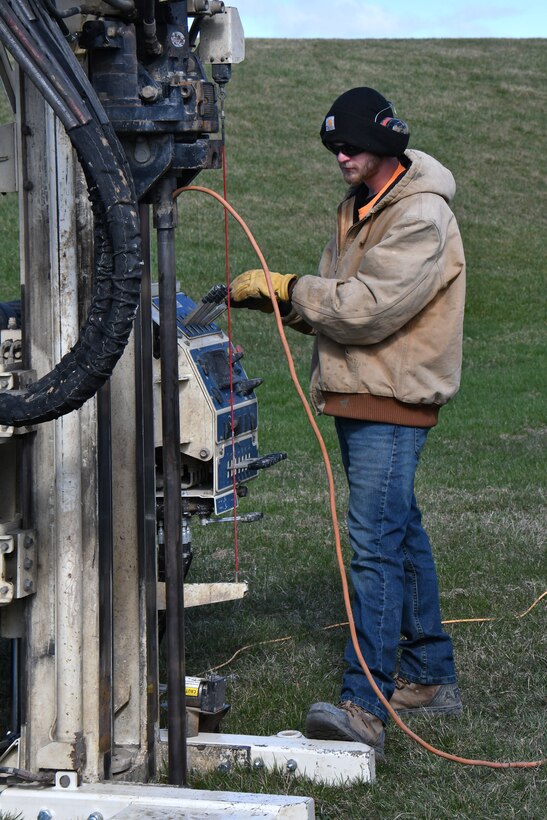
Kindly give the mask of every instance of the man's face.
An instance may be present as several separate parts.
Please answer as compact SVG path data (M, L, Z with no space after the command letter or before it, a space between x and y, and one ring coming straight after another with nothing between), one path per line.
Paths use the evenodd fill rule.
M373 181L377 174L382 164L382 158L376 155L365 151L352 155L347 154L341 149L336 155L339 166L345 181L349 185L358 185L362 183L367 184Z

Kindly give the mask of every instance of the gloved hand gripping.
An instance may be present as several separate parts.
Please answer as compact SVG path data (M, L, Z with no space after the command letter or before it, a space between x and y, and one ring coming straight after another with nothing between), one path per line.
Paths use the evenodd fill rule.
M271 301L265 274L263 269L252 269L241 274L233 280L230 290L230 304L235 307L244 307L250 309L257 309L267 313L273 312L273 307ZM279 304L290 305L291 284L296 281L297 276L293 274L283 274L272 271L270 274L275 295Z

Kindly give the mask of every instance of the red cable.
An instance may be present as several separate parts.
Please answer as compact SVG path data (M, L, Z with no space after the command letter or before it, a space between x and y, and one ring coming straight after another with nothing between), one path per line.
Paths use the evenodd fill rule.
M336 504L336 499L333 474L326 446L311 409L297 376L290 348L287 341L271 279L270 272L259 246L245 221L226 200L213 190L202 186L185 186L174 191L173 196L178 197L182 192L195 191L205 193L217 199L242 227L258 257L260 263L264 271L282 346L286 356L291 377L318 442L322 455L327 475L329 490L329 502L334 533L336 554L341 579L344 601L353 645L364 673L374 691L398 727L412 739L428 751L442 758L463 764L499 769L504 768L535 768L544 764L546 760L510 762L501 762L466 758L446 752L433 746L411 730L402 720L378 687L364 659L358 642L342 551Z

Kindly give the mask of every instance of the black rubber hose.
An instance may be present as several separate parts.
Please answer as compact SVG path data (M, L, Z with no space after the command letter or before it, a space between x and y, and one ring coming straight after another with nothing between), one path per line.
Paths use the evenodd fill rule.
M41 53L35 49L31 55L19 36L19 32L14 29L13 22L18 23L8 9L0 4L0 39L19 65L22 71L30 77L36 87L66 127L73 127L77 122L77 118L71 110L66 100L52 84L45 75L38 71L35 64L35 58Z
M120 175L119 165L102 148L102 136L93 122L73 130L69 135L77 151L88 180L91 175L100 181L89 184L93 209L97 220L95 233L98 262L93 297L85 324L76 343L53 370L33 384L23 393L8 391L0 395L0 423L19 426L39 423L56 418L79 407L93 395L110 375L116 363L122 354L131 330L138 302L141 266L138 215L129 187Z
M0 424L19 426L36 424L56 418L79 407L92 396L111 374L127 343L138 304L141 272L140 236L137 205L132 182L118 141L109 125L103 127L94 116L87 122L75 126L72 114L79 95L74 90L70 105L51 94L49 100L55 112L64 123L85 175L95 218L96 272L93 295L86 322L75 345L51 372L42 377L25 391L0 391ZM29 78L42 90L43 85L51 89L46 77L40 74L32 58L18 40L18 53L14 55ZM14 43L14 33L3 18L0 22L0 38L9 49ZM86 96L93 104L92 109L99 112L102 108L90 84L85 89ZM82 74L78 66L74 73L77 86L82 84ZM43 44L38 40L32 44L35 53ZM70 87L70 76L66 87Z
M49 67L45 72L48 76L63 77L65 81L63 87L65 95L70 87L70 98L79 98L79 106L84 109L99 122L103 125L109 121L104 109L93 90L88 77L79 61L75 57L64 36L59 36L59 23L45 13L33 21L33 38L40 43L43 51L47 56ZM91 89L93 96L89 98L89 89Z
M129 12L135 10L135 4L134 0L103 0L110 6L121 11Z
M103 1L113 8L123 13L132 17L137 14L134 0L105 0Z

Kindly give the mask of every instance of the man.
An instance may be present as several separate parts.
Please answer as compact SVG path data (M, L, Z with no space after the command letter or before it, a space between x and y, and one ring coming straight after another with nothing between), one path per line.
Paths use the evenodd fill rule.
M285 324L316 336L312 365L311 394L316 411L334 416L349 487L348 529L353 552L351 575L354 591L353 610L360 648L378 688L399 713L459 714L462 709L450 638L442 629L434 560L414 494L414 480L419 456L430 428L436 425L440 408L457 392L460 376L466 267L460 235L450 203L456 190L452 174L431 156L407 148L409 137L407 124L396 117L392 104L376 90L359 87L338 96L322 123L321 140L337 159L342 175L351 188L338 210L338 230L324 250L317 276L271 275ZM359 741L371 745L382 758L387 710L364 675L350 640L345 653L346 667L339 704L315 703L305 719L308 737ZM263 271L248 271L234 280L230 294L234 305L272 309Z

